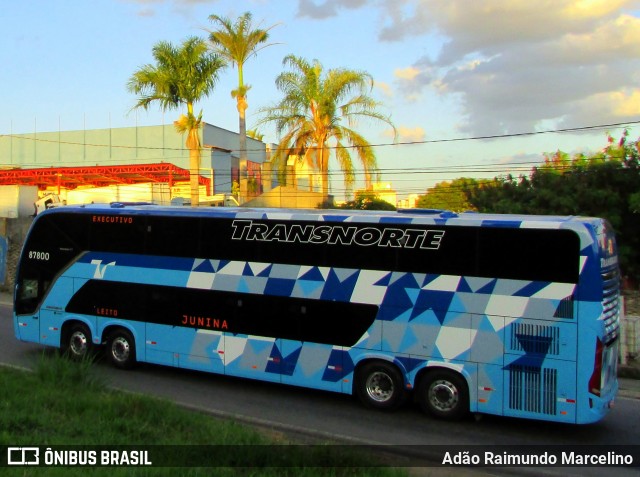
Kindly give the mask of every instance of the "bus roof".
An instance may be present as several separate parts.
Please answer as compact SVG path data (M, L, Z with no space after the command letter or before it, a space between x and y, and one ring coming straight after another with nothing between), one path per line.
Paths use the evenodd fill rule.
M433 209L400 209L396 211L374 211L343 209L293 209L271 208L215 207L162 206L145 203L132 203L114 202L109 204L68 205L47 210L38 216L61 213L72 213L87 214L104 213L120 215L149 215L234 218L240 218L257 220L264 219L353 222L442 225L525 228L572 228L579 224L595 226L602 223L602 219L592 217L510 214L493 214L470 212L455 213L450 211Z

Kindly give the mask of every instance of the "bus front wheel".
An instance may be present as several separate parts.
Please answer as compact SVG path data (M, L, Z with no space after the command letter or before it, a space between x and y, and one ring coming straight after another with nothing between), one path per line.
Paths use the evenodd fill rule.
M450 420L458 420L465 416L469 411L469 396L466 383L463 377L459 374L449 370L442 369L428 372L420 381L417 391L418 399L421 409L435 417Z
M132 334L127 329L118 329L110 334L107 343L107 355L110 362L116 367L122 369L129 369L135 366L136 362L136 355L135 340Z
M88 327L82 323L76 323L70 328L63 345L63 352L73 359L80 360L88 356L93 349L91 332Z
M405 395L402 376L397 368L391 364L382 362L373 362L365 364L357 371L355 380L356 392L359 398L367 407L384 410L391 410L396 408L402 404Z

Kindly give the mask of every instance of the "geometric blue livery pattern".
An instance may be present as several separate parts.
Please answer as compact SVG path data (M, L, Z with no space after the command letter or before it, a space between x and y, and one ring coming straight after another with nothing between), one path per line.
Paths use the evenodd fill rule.
M370 269L365 260L359 268L269 262L235 259L208 259L87 252L64 272L76 290L90 279L184 287L192 289L375 305L379 309L374 323L351 347L230 333L209 329L187 330L169 325L123 322L116 317L80 317L95 328L95 336L115 322L127 326L137 338L140 360L342 392L351 393L357 364L369 359L383 359L395 364L403 375L407 389L413 389L420 374L430 367L443 367L460 373L468 383L471 411L570 422L590 422L602 418L618 387L614 379L599 397L587 392L593 364L593 347L597 340L606 340L601 287L602 269L599 239L603 225L601 220L559 217L500 216L477 214L368 213L364 214L324 211L234 209L215 212L221 217L277 221L338 222L344 224L395 224L429 226L505 227L510 229L571 230L580 238L579 279L577 283ZM45 304L51 305L56 296L55 286ZM609 331L617 326L617 318L607 324ZM503 257L517 267L517 257ZM592 362L580 362L582 352Z

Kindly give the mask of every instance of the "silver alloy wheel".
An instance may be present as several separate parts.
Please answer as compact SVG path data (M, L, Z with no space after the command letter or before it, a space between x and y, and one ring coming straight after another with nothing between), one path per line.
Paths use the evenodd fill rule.
M114 360L120 363L124 363L128 361L130 354L130 345L128 341L122 336L118 336L112 341L111 346L111 353Z
M79 329L74 331L71 335L69 339L69 351L76 357L82 357L86 355L89 347L88 341L86 333L83 330Z
M365 385L367 395L373 400L379 403L383 403L389 401L394 396L395 390L393 379L386 373L381 371L377 371L370 374L367 378Z
M453 383L447 380L441 379L433 382L429 388L428 395L428 399L432 407L437 410L443 412L447 412L453 410L458 406L460 398L459 391Z

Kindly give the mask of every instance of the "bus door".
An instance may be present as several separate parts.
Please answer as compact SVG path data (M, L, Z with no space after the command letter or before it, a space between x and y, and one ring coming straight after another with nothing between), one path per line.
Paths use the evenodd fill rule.
M34 310L30 313L24 314L17 314L15 323L16 327L15 332L18 339L28 342L39 342L39 329L40 325L39 318L39 310ZM32 293L36 293L38 292L33 290L38 288L37 280L32 281L28 280L23 280L22 286L18 291L26 301Z
M74 296L74 279L69 277L59 277L49 291L40 309L40 334L41 338L40 343L57 347L61 345L60 339L62 326L65 319L65 308L70 297Z
M40 310L39 305L44 294L44 285L43 280L39 279L37 273L33 273L26 277L22 276L18 277L15 293L16 295L14 311L16 317L15 326L15 333L17 338L23 341L30 342L39 342L39 333L40 325L39 318Z
M42 279L42 274L32 272L19 277L16 289L15 316L16 314L16 335L20 340L30 342L40 342L40 320L43 308L42 302L47 293L50 281ZM22 267L29 270L28 267ZM54 345L59 345L59 342Z

